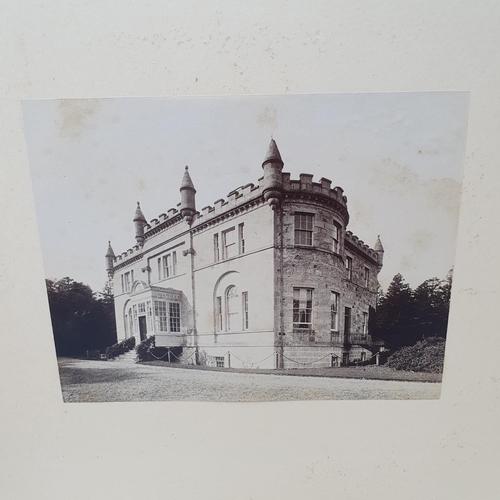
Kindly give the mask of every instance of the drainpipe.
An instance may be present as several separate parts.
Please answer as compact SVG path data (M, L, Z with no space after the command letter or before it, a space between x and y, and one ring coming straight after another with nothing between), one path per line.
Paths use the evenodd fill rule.
M191 275L192 297L192 311L193 333L195 349L195 361L196 365L199 365L199 352L197 331L196 322L196 297L195 286L194 263L193 234L191 228L189 233L190 237L190 249L189 247L191 270Z
M279 313L280 317L279 323L280 337L280 368L284 370L284 333L285 335L284 326L284 261L283 250L284 243L283 228L283 211L282 204L280 204L278 210L278 219L280 235L279 236L279 260L280 264L279 297L280 309Z

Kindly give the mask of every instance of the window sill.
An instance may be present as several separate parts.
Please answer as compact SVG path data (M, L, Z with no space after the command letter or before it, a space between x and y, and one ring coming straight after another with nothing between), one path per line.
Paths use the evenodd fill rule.
M223 257L219 259L213 261L213 265L214 264L220 263L232 260L245 255L247 254L245 252L241 252L234 255L230 256Z

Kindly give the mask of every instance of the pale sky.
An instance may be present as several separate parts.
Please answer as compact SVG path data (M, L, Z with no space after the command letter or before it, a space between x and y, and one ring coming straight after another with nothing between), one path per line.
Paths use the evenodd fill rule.
M467 92L430 92L426 93L402 93L162 98L135 98L23 101L23 112L46 278L60 278L68 276L101 291L107 278L104 257L110 239L116 255L135 245L133 218L137 200L149 222L180 202L179 188L185 165L189 165L191 177L197 190L196 200L198 211L238 187L253 182L263 175L261 165L272 134L278 145L287 171L296 179L300 173L313 173L315 182L324 176L345 190L350 216L348 229L372 247L379 233L385 249L384 266L378 278L384 290L398 271L413 288L432 276L443 278L454 263L469 96Z

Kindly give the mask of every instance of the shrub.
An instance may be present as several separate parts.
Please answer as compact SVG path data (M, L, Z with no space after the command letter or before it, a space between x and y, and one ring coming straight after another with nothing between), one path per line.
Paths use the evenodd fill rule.
M170 362L174 363L179 362L181 357L183 348L181 347L174 347L156 346L155 341L155 335L149 337L137 345L136 350L137 356L139 361L152 361L159 360L167 362L169 361L169 357L168 353L170 350Z
M109 346L106 350L106 359L113 359L120 355L125 353L129 351L134 348L135 344L135 337L130 337L120 342Z
M432 337L421 341L412 346L402 348L392 354L387 361L387 366L399 370L421 372L442 373L444 363L445 341L443 338Z
M133 336L124 340L123 342L128 351L129 350L133 350L136 344L136 340L134 336Z
M155 336L153 335L138 344L135 348L137 355L139 361L146 361L150 360L149 351L155 348Z

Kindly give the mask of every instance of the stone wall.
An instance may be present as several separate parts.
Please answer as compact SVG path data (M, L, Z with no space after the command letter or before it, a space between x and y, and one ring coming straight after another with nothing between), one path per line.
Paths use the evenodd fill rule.
M285 346L284 351L284 369L311 368L326 368L332 366L332 358L331 354L334 353L337 357L333 356L333 367L339 364L342 357L342 351L338 348L333 348L329 346L309 345L307 346Z
M345 223L341 213L317 200L305 199L287 199L283 204L283 284L282 282L284 341L286 348L302 362L311 362L311 356L332 351L332 348L342 346L344 351L351 349L354 355L355 346L360 343L365 346L369 344L369 336L363 326L376 306L376 297L378 268L371 249L365 251L345 238ZM312 289L312 324L310 328L299 328L293 323L294 288ZM313 214L313 237L311 246L297 245L295 241L295 216L297 214ZM350 308L351 320L351 342L343 346L344 337L346 308ZM332 292L338 293L337 322L336 329L332 328ZM341 225L338 252L334 252L333 241L334 223ZM352 258L352 274L346 268L346 257ZM276 289L280 290L280 282L275 282ZM369 270L366 284L365 269ZM356 353L355 358L360 358L360 353Z
M331 292L335 292L342 296L344 292L343 281L346 273L342 254L343 248L341 244L339 253L333 253L333 221L344 224L339 215L317 203L315 202L286 202L283 207L283 238L284 242L283 255L283 305L284 327L287 345L314 345L318 342L331 342ZM294 288L308 288L313 290L313 305L312 332L301 331L293 326L293 298ZM296 213L304 213L313 214L313 246L301 246L295 245L294 237L295 217Z

